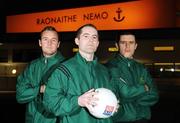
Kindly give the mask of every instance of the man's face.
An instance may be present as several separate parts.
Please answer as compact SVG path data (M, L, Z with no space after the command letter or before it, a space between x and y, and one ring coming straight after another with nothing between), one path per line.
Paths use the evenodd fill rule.
M98 44L99 46L98 34L97 30L92 27L88 26L86 28L85 26L82 30L82 32L78 38L75 38L75 43L79 46L79 50L81 53L88 54L95 54L93 53L97 50Z
M59 48L60 42L58 40L58 36L57 32L53 31L47 31L49 30L45 31L44 31L41 36L41 40L39 40L39 46L42 47L42 51L44 55L45 56L47 57L52 55L57 52L58 46Z
M120 38L118 45L119 50L120 54L127 58L132 58L135 51L137 47L137 44L135 40L135 36L133 35L121 35Z

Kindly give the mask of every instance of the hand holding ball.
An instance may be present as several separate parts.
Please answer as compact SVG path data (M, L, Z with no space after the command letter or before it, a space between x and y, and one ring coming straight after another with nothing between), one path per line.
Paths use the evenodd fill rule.
M98 98L97 102L96 100L97 105L93 106L95 105L91 105L91 107L89 111L91 114L97 118L107 118L113 115L116 110L117 106L118 106L118 102L116 97L114 93L110 90L105 88L99 88L94 91L98 94L94 95L95 98Z

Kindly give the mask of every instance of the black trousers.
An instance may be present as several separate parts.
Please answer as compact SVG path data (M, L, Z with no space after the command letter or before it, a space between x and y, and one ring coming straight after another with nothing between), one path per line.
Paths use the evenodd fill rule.
M144 119L140 119L142 120L133 121L125 122L115 122L118 123L148 123L148 120Z

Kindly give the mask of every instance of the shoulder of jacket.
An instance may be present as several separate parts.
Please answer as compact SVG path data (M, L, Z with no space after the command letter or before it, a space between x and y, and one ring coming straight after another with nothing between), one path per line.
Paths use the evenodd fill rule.
M34 64L36 64L40 62L41 60L41 58L38 58L33 60L29 63L33 65Z

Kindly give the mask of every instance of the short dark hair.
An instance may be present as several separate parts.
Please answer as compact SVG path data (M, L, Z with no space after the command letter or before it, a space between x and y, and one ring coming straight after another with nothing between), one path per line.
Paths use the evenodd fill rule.
M77 29L76 34L76 38L79 38L80 34L81 36L82 30L85 26L86 27L91 27L97 30L97 27L95 25L91 24L86 24Z
M118 33L117 34L116 38L117 36L116 41L116 43L119 43L120 39L120 36L125 35L134 35L134 36L136 35L132 32L128 31L122 31Z
M55 27L51 26L47 26L43 28L40 33L40 36L42 36L42 33L45 31L55 31L57 34L59 39L59 36L57 30L56 31ZM40 38L41 40L41 37Z

